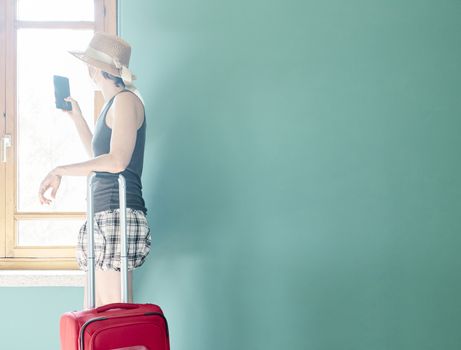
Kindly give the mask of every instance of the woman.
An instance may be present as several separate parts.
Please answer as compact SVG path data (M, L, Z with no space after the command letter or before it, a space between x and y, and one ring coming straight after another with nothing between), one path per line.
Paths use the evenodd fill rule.
M96 306L120 301L120 244L118 186L118 174L123 174L126 180L128 253L129 283L129 300L132 301L132 270L142 265L150 250L151 239L142 192L141 176L142 172L146 127L144 104L131 86L133 77L128 68L131 51L130 45L116 36L96 32L85 52L71 52L74 56L87 63L90 76L97 88L101 90L105 103L96 123L93 136L76 101L70 97L66 100L72 104L72 111L68 112L91 159L85 162L60 166L50 171L41 183L39 190L39 197L41 204L49 204L52 200L44 194L51 189L51 198L55 198L62 176L86 176L92 172L96 172L94 183L96 288ZM87 270L87 227L86 222L80 230L77 247L77 262L82 270ZM84 303L86 309L86 298L87 288L85 284L85 294Z

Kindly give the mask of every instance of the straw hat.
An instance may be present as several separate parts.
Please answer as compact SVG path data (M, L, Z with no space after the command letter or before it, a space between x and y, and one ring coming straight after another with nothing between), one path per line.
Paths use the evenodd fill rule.
M128 68L131 52L131 46L125 41L119 37L114 35L104 33L96 32L93 37L87 48L84 52L69 52L79 59L87 63L122 79L126 85L132 85L132 81L136 78Z

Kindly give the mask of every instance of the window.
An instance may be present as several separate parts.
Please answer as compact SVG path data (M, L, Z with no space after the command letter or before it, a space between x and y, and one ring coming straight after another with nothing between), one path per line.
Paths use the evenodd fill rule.
M39 205L37 192L40 182L50 169L58 165L88 159L69 116L54 108L53 75L63 75L69 77L72 96L78 100L89 125L93 125L94 118L102 103L101 97L93 92L85 65L70 55L67 51L84 50L95 30L116 33L116 0L0 0L0 118L1 156L0 171L0 269L49 269L76 268L74 243L81 225L85 219L85 177L64 177L56 201L49 207Z

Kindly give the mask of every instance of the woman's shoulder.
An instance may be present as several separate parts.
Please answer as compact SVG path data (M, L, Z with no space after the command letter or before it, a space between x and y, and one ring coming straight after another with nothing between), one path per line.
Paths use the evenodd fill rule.
M134 91L130 90L124 90L117 95L114 100L115 109L126 110L130 110L131 108L135 108L136 112L140 117L144 117L144 103L140 95Z
M144 106L143 102L138 94L130 90L125 90L119 93L118 93L113 102L113 106L114 108L109 111L108 118L109 119L107 123L110 128L111 126L114 113L125 115L125 114L129 114L133 115L133 111L136 116L138 128L142 126L144 122L145 117L145 113Z
M114 104L119 105L130 105L134 104L136 106L144 108L144 104L142 98L140 94L137 90L133 91L134 90L125 89L116 95L114 99Z

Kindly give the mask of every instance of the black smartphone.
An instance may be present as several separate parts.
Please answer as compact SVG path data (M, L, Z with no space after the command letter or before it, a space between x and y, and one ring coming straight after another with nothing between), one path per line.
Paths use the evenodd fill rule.
M66 77L55 75L53 76L54 86L55 100L56 108L69 111L72 110L72 106L70 102L65 101L64 99L70 96L69 79Z

